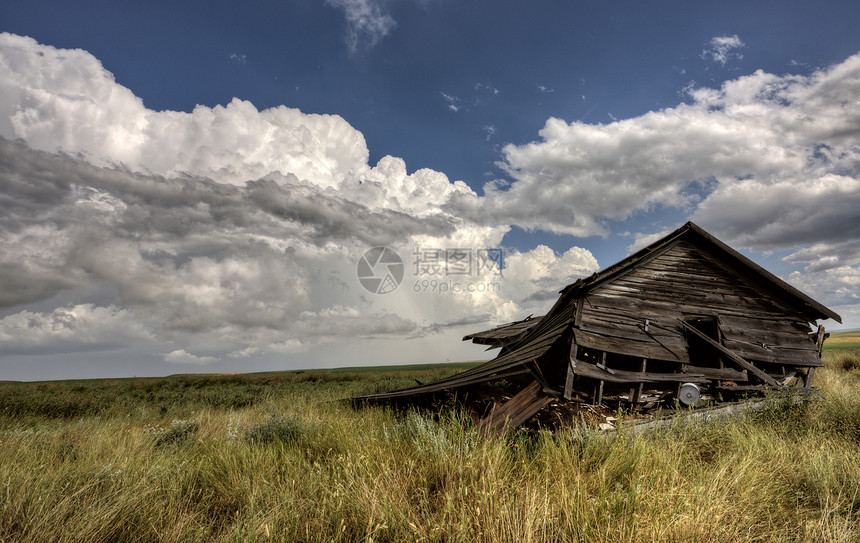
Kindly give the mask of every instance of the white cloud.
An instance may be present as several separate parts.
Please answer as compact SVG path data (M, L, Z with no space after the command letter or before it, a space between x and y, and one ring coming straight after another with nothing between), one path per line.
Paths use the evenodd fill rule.
M494 95L498 95L502 92L497 88L491 85L487 85L479 83L476 83L474 87L476 91L485 91Z
M440 92L444 99L447 104L448 109L454 112L462 111L463 107L459 98L455 96L446 94L445 92Z
M599 269L597 261L589 251L578 247L573 247L558 257L548 246L540 245L528 252L508 254L506 259L505 286L513 293L519 293L520 297L514 296L519 303L535 312L547 311L549 304L554 302L562 288L582 277L590 275Z
M681 225L675 225L656 232L647 233L638 233L632 234L634 241L626 248L631 254L651 244L664 237Z
M852 317L860 316L860 272L860 266L841 266L812 272L794 272L788 277L788 281L817 300L834 309L843 317L843 323L856 325L860 320Z
M702 51L701 58L712 61L721 65L725 66L727 62L733 58L742 59L743 55L737 51L745 46L745 45L737 35L729 36L718 36L711 39L708 44L708 47Z
M152 332L131 310L119 308L114 305L102 307L90 303L59 307L49 312L36 312L25 310L0 319L0 341L3 345L3 351L8 353L37 352L64 352L77 350L96 351L116 349L146 342L155 338Z
M132 92L116 83L112 75L90 54L81 50L63 50L38 44L34 39L0 33L0 135L8 139L22 138L35 149L83 154L92 162L104 165L120 162L135 171L170 176L188 173L235 184L262 177L273 171L289 172L322 186L335 186L366 169L368 153L363 136L339 116L306 114L284 106L259 111L249 102L235 99L225 106L208 107L198 106L190 113L148 110Z
M192 113L149 111L87 52L60 50L4 33L0 37L0 136L25 142L0 141L0 281L13 287L0 292L0 305L9 313L0 326L4 352L103 350L119 344L150 345L152 352L189 360L223 359L304 352L358 341L427 336L466 325L494 324L545 311L563 285L598 269L591 253L577 247L559 256L546 247L510 254L503 278L488 272L467 279L476 283L499 282L502 292L416 293L413 272L396 292L382 296L369 295L357 282L355 264L370 245L393 245L408 263L414 247L496 248L511 225L579 235L606 234L606 221L670 205L687 210L696 221L730 243L764 250L792 249L789 261L807 266L792 282L819 281L825 302L850 291L858 273L860 179L860 55L807 76L778 76L761 72L729 81L718 89L690 88L691 103L604 125L548 120L535 143L505 146L502 165L514 182L488 184L480 197L465 184L428 168L409 173L403 159L387 156L372 166L363 136L339 116L310 115L284 107L262 110L238 99L223 107L197 106ZM398 339L389 355L415 353L411 345Z
M4 290L0 303L7 312L6 331L20 343L4 345L4 352L98 350L121 344L147 345L166 362L199 364L271 354L292 354L351 341L425 336L467 323L495 323L520 317L526 307L508 298L525 299L540 287L523 272L502 292L465 292L456 296L418 295L407 282L389 296L372 296L357 283L355 265L362 252L373 245L394 245L405 256L415 247L497 247L509 226L459 216L449 203L479 199L467 185L428 168L409 173L403 159L387 156L371 167L363 136L338 116L309 115L284 107L258 111L252 104L237 99L223 107L197 106L192 113L148 110L88 53L58 49L5 33L0 38L0 136L0 189L4 195L0 222L0 279L13 290ZM66 305L42 313L28 308L34 303L52 304L54 299L76 300L75 314L114 315L54 329L70 312ZM39 334L24 335L20 323L33 321ZM543 255L542 266L565 258ZM477 275L469 281L489 281L494 277ZM127 333L115 333L120 321Z
M807 263L806 272L816 272L839 267L860 265L860 239L849 239L844 241L817 243L811 246L802 248L783 258L787 262L794 262Z
M169 363L178 364L204 365L219 361L218 357L206 356L198 356L181 349L170 352L164 355L164 360Z
M491 215L497 222L582 236L608 233L604 220L620 219L666 206L688 210L696 221L737 243L758 249L789 248L799 243L813 243L837 237L857 236L858 213L860 141L860 54L807 76L780 76L759 72L726 82L720 89L698 88L689 90L693 102L607 124L568 123L551 117L540 132L541 140L523 145L506 145L501 166L516 180L507 188L488 183L483 200L470 200L454 195L454 205L466 216Z
M346 43L351 53L363 48L371 48L391 32L397 24L387 11L384 0L326 0L328 4L343 10L347 24L347 30L345 38Z

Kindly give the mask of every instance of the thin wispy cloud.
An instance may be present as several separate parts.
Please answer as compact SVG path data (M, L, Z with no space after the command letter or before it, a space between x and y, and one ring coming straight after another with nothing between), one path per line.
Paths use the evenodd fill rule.
M460 112L463 108L460 100L457 96L450 95L444 92L439 92L442 96L447 104L448 109L454 112Z
M746 46L736 34L729 36L719 36L712 38L700 55L703 59L712 61L724 67L731 59L742 59L744 55L737 50Z
M496 129L494 125L490 124L482 127L482 128L486 135L486 141L490 141L491 137L495 135L496 131Z
M396 25L395 21L388 11L383 1L377 0L326 0L328 4L342 10L345 16L347 25L346 34L344 38L350 53L355 53L360 50L372 48L391 32Z
M501 91L497 88L490 85L485 85L480 83L476 83L474 87L476 91L483 91L488 92L494 95L499 95Z

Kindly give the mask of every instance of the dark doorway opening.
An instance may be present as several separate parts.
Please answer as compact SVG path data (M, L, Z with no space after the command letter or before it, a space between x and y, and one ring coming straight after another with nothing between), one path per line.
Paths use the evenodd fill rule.
M718 351L701 338L689 332L687 334L688 352L691 364L697 366L719 368L723 367L722 359ZM685 322L697 330L701 332L718 343L722 343L722 336L719 324L718 318L714 316L689 316L684 318Z

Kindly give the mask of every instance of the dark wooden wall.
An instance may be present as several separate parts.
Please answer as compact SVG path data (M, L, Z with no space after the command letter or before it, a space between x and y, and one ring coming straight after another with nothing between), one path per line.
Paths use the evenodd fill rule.
M810 324L803 316L785 306L764 289L737 275L723 263L713 259L685 241L680 241L652 259L634 268L628 273L607 281L588 292L583 301L575 332L577 344L606 351L661 360L689 362L686 334L677 319L697 315L718 317L725 346L745 358L763 362L802 366L821 366L814 341L809 338Z

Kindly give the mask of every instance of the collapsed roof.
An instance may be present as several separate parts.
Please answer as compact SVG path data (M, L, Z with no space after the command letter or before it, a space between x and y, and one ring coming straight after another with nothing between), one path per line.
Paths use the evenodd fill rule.
M682 385L691 384L686 393L718 398L727 393L786 386L793 378L799 388L810 388L815 367L821 366L820 355L825 335L823 327L809 328L819 320L832 319L841 323L840 316L758 265L690 222L614 265L565 287L551 309L543 317L533 317L463 337L467 340L501 349L495 359L446 379L401 390L364 396L361 400L382 401L422 396L500 381L516 383L520 391L507 402L509 408L496 404L490 418L498 421L501 412L508 419L495 425L512 425L526 413L542 409L552 396L598 403L612 395L625 396L634 406L642 401L644 391L653 390L660 397L678 399Z

